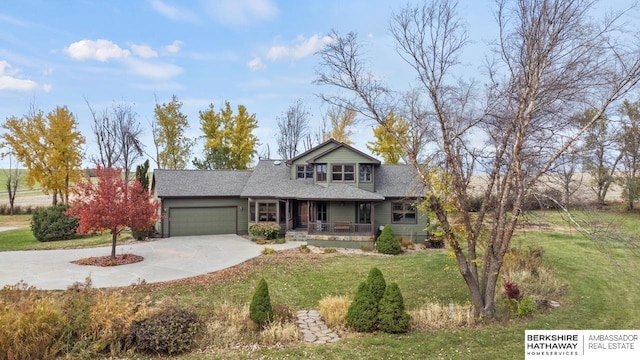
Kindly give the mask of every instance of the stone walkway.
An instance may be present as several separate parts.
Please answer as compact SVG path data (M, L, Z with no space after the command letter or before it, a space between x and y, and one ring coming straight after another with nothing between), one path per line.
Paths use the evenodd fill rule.
M305 342L320 344L333 343L338 341L339 339L338 335L326 326L320 315L318 310L302 310L297 312L297 319L296 323L303 333Z

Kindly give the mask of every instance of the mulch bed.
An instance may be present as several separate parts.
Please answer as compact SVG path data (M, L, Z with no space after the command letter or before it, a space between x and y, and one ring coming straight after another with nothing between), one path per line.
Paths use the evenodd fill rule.
M109 256L97 257L93 257L85 258L77 260L70 262L79 265L88 265L104 267L124 265L139 262L145 259L141 256L130 254L123 254L121 255L116 255L116 259L113 259Z

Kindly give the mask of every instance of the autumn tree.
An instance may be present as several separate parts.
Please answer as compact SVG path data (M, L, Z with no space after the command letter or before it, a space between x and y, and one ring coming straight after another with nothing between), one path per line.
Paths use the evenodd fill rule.
M176 95L173 95L172 99L169 103L156 104L154 111L154 121L152 124L152 128L155 144L157 148L157 160L159 168L174 169L184 169L190 156L193 143L193 141L184 134L189 126L187 118L181 111L183 103L179 101Z
M323 134L323 142L332 138L348 145L352 144L350 138L353 134L352 128L356 123L356 111L350 108L338 106L333 106L327 111L326 116L329 121L329 126L328 131Z
M606 204L606 196L610 187L615 182L615 174L622 155L617 147L618 131L614 126L607 114L603 113L597 119L592 126L587 129L584 136L582 158L583 168L586 173L590 175L589 186L596 196L596 204L600 209ZM582 127L586 124L593 118L596 113L596 109L588 109L573 116Z
M2 135L3 145L9 148L18 160L26 166L27 172L25 179L25 183L32 188L37 184L41 186L44 193L53 195L53 205L57 203L59 194L64 202L68 201L70 185L81 177L80 169L83 156L83 147L85 140L81 133L77 130L77 123L74 115L66 107L57 107L46 115L40 110L32 107L28 114L21 118L13 117L8 118L2 126L7 131Z
M640 53L637 40L615 41L622 34L629 37L635 32L625 32L620 16L606 17L596 24L591 16L595 1L533 0L497 0L495 12L498 30L486 72L488 83L480 94L471 81L465 81L456 73L468 36L454 1L437 0L418 5L409 5L391 17L390 29L399 55L413 71L417 82L411 88L420 90L420 97L428 109L425 125L436 134L429 145L440 152L439 161L426 163L416 157L408 146L404 147L408 163L414 167L425 190L425 206L432 213L455 257L459 271L467 286L476 316L495 316L495 293L504 257L508 250L527 197L536 191L536 185L564 152L571 146L613 105L640 81ZM402 91L393 91L370 71L362 55L362 45L354 32L343 36L333 32L333 41L320 51L321 65L316 83L332 87L323 99L337 106L352 109L396 135L385 120L402 103L397 97ZM480 165L487 182L481 191L483 202L478 212L471 216L469 170L471 165ZM582 127L570 128L571 115L584 108L594 108L594 114ZM399 111L411 124L414 120L405 116L410 111Z
M95 141L98 148L98 154L92 157L93 162L99 164L104 168L115 167L122 167L124 171L124 178L128 180L134 163L142 157L144 146L141 141L142 129L135 113L130 104L124 101L120 103L114 103L112 107L99 112L92 108L87 100L85 99L93 118L92 130L95 136Z
M212 103L208 109L199 112L201 127L205 142L203 151L204 159L194 159L193 164L200 169L247 169L256 152L255 148L258 142L257 138L252 132L258 127L255 114L249 114L245 106L239 105L235 115L230 104L227 100L224 108L216 112Z
M298 99L294 104L290 105L286 112L280 116L276 117L278 130L276 137L276 142L278 146L278 155L283 159L292 159L300 152L300 148L309 131L309 113L302 100Z
M625 100L620 108L620 122L621 126L618 140L621 157L620 163L621 167L619 182L622 187L622 196L627 205L628 210L634 210L634 202L640 198L640 100L633 102Z
M373 128L374 140L366 145L369 150L375 155L381 156L384 163L389 164L399 164L403 159L404 155L404 151L400 143L401 142L407 143L408 139L407 136L409 124L405 120L391 112L385 120L392 132L396 133L400 139L400 142L384 127L380 125Z
M116 259L116 247L118 234L126 228L135 229L147 229L155 225L159 218L159 202L150 200L150 195L142 186L138 180L125 181L121 175L121 169L103 168L98 165L96 171L98 181L94 182L88 177L78 183L75 191L75 195L67 214L76 217L79 221L78 233L86 233L110 231L112 238L111 258Z

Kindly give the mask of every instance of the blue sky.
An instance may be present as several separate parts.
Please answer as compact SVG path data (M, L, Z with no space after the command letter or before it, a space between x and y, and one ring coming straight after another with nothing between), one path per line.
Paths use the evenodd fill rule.
M376 75L404 89L415 79L396 54L388 31L389 15L400 10L406 1L362 0L193 0L189 1L167 0L59 0L3 1L0 14L0 122L12 115L22 116L32 104L46 112L64 104L75 114L87 141L87 154L95 152L90 126L92 121L85 99L96 109L103 109L123 100L131 103L148 135L156 101L167 102L174 93L184 103L183 110L190 122L189 136L200 136L198 112L212 103L219 109L228 100L234 109L240 103L256 116L260 128L255 132L261 143L260 152L268 143L273 158L277 156L275 141L276 120L298 97L304 101L312 115L312 129L318 127L326 109L315 94L327 90L313 84L319 59L313 54L328 41L327 34L333 30L343 33L354 31L368 44L365 50ZM491 36L490 30L495 26L491 13L492 0L461 0L460 10L468 24L473 45L468 52L469 59L481 59L485 41ZM360 123L352 140L362 151L372 135L371 123ZM144 137L149 153L153 153L151 135ZM469 72L473 73L479 64L468 64Z

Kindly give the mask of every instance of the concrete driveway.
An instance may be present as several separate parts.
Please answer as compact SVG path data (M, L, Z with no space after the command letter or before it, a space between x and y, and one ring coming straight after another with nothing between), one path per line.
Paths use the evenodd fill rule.
M0 287L16 284L21 280L37 288L46 290L65 289L75 282L83 282L87 276L91 276L94 287L111 287L126 286L144 281L151 283L187 278L220 270L242 263L260 255L265 246L279 250L296 248L305 242L288 242L284 244L258 245L251 241L236 235L210 235L204 236L174 237L127 245L117 245L116 254L130 253L144 257L143 262L111 267L100 267L74 264L69 262L81 258L110 255L111 247L80 249L0 252Z

